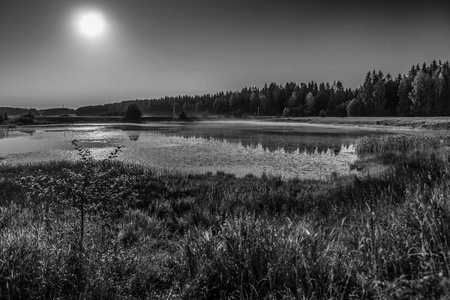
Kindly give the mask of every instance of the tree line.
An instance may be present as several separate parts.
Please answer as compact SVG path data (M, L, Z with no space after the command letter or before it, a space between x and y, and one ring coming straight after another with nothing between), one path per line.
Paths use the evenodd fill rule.
M131 100L102 105L80 107L76 111L76 115L123 115L128 105L134 103L146 115L178 115L182 112L192 115L232 115L236 117L241 117L246 115L255 116L336 116L340 117L353 116L450 116L450 66L448 61L444 62L433 60L430 65L425 64L412 66L408 73L394 78L389 73L385 75L382 71L375 71L368 72L362 85L357 89L345 88L341 81L336 81L331 84L322 82L318 84L314 81L299 84L292 82L281 85L275 83L265 84L263 88L245 87L240 91L190 96L167 97L150 100Z
M44 109L38 110L34 108L30 109L24 108L2 107L0 107L0 114L6 114L12 116L28 115L41 116L51 116L69 114L75 114L76 110L75 109L65 108L56 108Z
M412 66L408 73L394 77L381 71L372 71L367 73L362 85L357 89L345 88L340 80L331 83L318 83L313 81L299 84L292 82L283 85L275 83L265 84L263 88L251 87L245 87L240 91L232 91L201 95L190 96L164 97L159 99L129 100L113 103L80 107L76 111L77 116L124 116L126 110L129 105L135 104L144 115L161 116L178 116L182 113L188 115L205 116L210 114L215 115L228 115L236 117L255 116L334 116L342 117L351 116L450 116L450 65L448 61L444 62L433 60L429 66L425 63ZM8 110L8 114L13 115L12 111Z

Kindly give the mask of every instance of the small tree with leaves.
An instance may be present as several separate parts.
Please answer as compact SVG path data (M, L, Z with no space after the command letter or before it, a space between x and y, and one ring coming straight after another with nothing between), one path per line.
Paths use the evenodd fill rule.
M22 177L22 186L29 189L28 196L29 201L34 201L38 206L42 206L42 219L48 229L51 219L66 217L65 211L73 211L75 216L73 227L73 236L71 240L71 262L75 288L82 296L86 282L85 265L86 255L84 246L86 217L96 218L102 224L103 230L114 233L119 231L116 222L128 208L137 203L137 177L129 174L121 174L113 160L117 157L122 147L118 147L102 160L95 160L89 148L82 148L78 141L72 141L81 159L81 167L67 168L63 170L66 175L62 178L56 178L43 173L36 176Z

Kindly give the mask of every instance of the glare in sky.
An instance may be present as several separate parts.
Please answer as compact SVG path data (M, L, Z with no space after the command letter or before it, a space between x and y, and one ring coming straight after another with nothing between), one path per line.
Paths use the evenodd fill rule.
M105 21L101 13L95 12L88 12L80 16L79 20L77 25L79 30L83 35L87 37L92 38L100 36L104 33L105 25Z

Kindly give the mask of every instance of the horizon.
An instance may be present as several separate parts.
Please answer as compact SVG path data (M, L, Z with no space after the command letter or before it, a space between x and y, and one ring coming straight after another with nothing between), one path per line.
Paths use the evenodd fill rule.
M443 0L415 1L383 1L364 3L354 0L335 2L328 0L300 3L296 1L217 1L195 0L188 3L174 0L154 3L141 0L124 1L114 0L100 0L76 2L49 0L44 3L1 2L0 10L0 106L42 109L99 105L137 99L156 99L186 95L191 96L241 90L245 87L261 87L272 82L283 85L288 82L300 83L341 81L346 88L359 88L367 72L375 70L394 76L405 74L414 64L429 63L434 59L449 60L450 40L445 38L450 28L450 4Z

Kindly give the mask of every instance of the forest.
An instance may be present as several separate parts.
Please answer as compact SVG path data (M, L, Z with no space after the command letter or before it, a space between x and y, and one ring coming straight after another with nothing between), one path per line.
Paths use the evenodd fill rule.
M256 116L333 116L337 117L356 116L450 116L450 63L434 60L428 66L426 63L414 65L406 74L394 77L381 71L372 71L367 73L362 85L357 89L345 88L341 81L335 81L331 84L312 82L299 84L292 82L282 85L275 83L265 84L263 88L245 87L240 91L232 91L192 96L165 97L160 99L128 100L117 103L81 107L76 110L76 114L80 116L99 115L123 115L128 105L136 103L141 111L146 115L178 115L182 112L192 115L227 115L235 117Z

